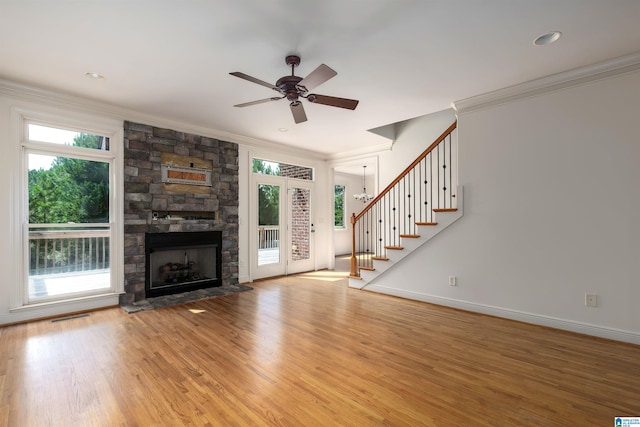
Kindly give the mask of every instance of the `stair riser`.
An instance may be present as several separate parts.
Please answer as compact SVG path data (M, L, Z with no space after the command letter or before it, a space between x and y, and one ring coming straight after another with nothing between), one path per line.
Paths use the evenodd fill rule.
M401 238L399 245L403 247L403 250L386 250L386 255L389 261L373 261L373 266L376 270L370 271L360 270L362 280L357 280L350 279L349 287L363 288L370 284L374 285L377 278L384 273L391 269L412 252L419 247L425 244L434 237L463 216L463 187L459 185L457 193L457 212L439 212L435 214L435 220L438 225L431 225L417 226L417 233L421 236L418 238Z

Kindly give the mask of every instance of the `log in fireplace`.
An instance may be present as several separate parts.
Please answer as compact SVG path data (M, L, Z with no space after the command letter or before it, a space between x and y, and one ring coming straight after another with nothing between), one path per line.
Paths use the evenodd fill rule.
M222 285L221 272L221 263L222 231L206 231L204 232L189 232L145 233L145 251L146 255L145 266L145 292L147 298L218 286Z

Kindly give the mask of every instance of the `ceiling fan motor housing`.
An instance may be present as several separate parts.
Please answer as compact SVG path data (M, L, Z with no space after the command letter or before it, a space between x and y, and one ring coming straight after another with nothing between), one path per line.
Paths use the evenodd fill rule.
M297 85L303 78L297 76L291 75L293 76L285 76L280 78L276 83L276 85L280 90L286 96L289 101L294 101L298 99L300 93L299 89Z

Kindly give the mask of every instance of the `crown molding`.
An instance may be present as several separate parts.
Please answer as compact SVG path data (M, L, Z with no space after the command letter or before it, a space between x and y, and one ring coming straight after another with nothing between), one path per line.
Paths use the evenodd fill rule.
M556 91L606 78L622 75L640 70L640 52L634 54L560 73L479 95L454 102L453 108L459 114L490 107L542 94Z
M328 161L346 160L368 156L391 150L393 143L392 141L386 141L381 143L358 149L346 152L334 153L327 154L324 159Z
M137 122L156 127L167 128L182 132L196 134L202 136L235 143L252 148L266 149L300 156L317 160L326 160L327 156L323 153L309 150L305 150L271 141L239 135L164 117L145 114L137 111L90 99L36 87L0 78L0 94L25 101L41 103L45 105L75 110L79 109L118 120Z

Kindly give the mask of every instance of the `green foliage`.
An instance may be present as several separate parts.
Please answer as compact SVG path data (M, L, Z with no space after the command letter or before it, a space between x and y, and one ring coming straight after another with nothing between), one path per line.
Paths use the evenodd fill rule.
M252 170L254 173L258 173L267 175L280 176L280 164L273 163L271 162L267 162L263 160L254 158L252 164Z
M270 185L260 184L258 187L258 207L259 225L279 225L279 197L280 187L276 185ZM263 160L254 158L252 162L252 172L267 175L280 176L280 165L277 163L267 162Z
M345 228L344 218L345 198L344 200L345 192L345 186L339 185L335 185L334 194L334 226L337 228Z
M63 157L57 157L49 169L30 170L28 174L29 188L29 222L41 224L52 223L66 223L70 222L81 223L109 222L109 168L108 163ZM93 148L101 148L102 138L95 135L80 134L74 141L74 146Z
M279 197L280 187L276 185L271 185L259 184L258 191L259 225L279 225Z

